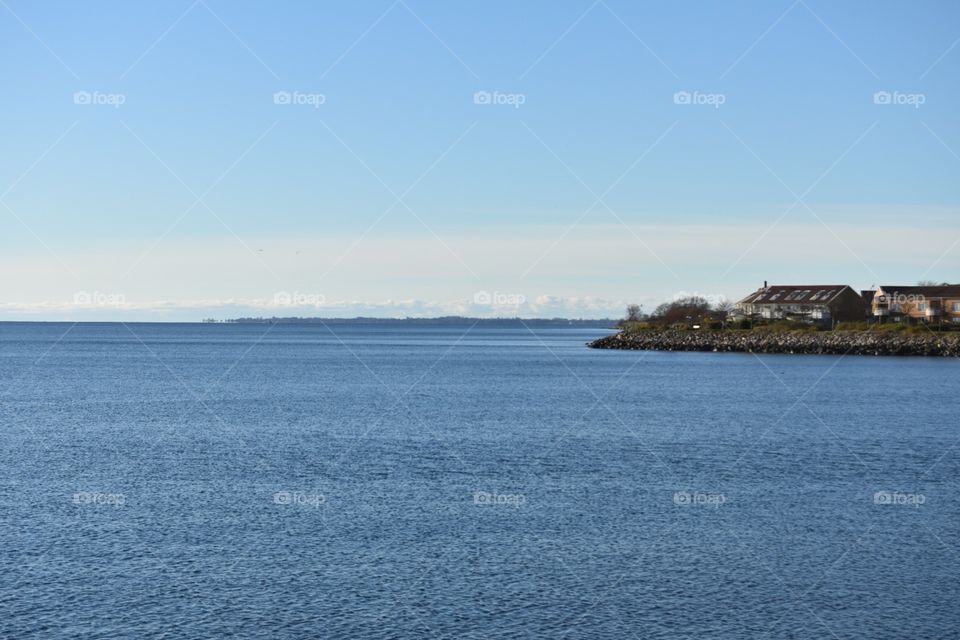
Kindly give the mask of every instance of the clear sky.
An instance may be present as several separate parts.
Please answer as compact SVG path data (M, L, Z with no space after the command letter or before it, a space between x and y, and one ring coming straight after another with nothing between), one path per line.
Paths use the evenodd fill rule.
M448 314L598 317L619 316L626 301L652 305L683 292L739 298L762 283L910 284L922 279L960 282L960 2L780 0L678 2L385 0L328 2L177 0L150 3L0 0L3 151L0 155L0 319L191 320L249 315L395 316Z

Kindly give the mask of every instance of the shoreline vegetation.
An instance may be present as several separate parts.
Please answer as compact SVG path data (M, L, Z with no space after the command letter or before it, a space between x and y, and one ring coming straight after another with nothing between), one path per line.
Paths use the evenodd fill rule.
M626 317L617 324L619 332L588 343L591 348L635 350L722 352L782 354L879 355L960 357L960 331L955 323L946 324L922 322L903 314L895 322L873 317L870 321L832 322L810 318L805 320L765 318L756 313L745 313L739 303L735 305L724 299L714 301L698 296L689 296L659 305L651 314L644 314L640 305L628 305ZM866 304L862 313L867 316Z

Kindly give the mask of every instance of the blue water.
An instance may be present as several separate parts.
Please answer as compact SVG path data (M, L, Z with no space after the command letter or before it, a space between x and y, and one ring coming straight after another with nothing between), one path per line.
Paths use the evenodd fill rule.
M949 359L589 351L583 344L605 332L599 329L453 326L231 325L0 324L0 638L957 638L960 632L960 361Z

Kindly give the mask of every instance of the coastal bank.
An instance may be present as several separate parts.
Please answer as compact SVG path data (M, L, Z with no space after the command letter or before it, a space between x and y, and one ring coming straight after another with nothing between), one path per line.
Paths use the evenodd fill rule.
M960 332L905 334L898 332L854 331L815 331L778 333L755 331L707 331L666 329L657 331L624 331L590 342L589 347L599 349L759 353L776 354L813 354L895 356L927 356L960 357Z

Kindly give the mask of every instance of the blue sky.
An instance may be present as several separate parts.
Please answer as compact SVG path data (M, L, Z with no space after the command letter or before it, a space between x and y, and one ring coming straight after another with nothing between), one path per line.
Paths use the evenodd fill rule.
M82 319L181 320L242 315L565 315L591 317L618 315L626 301L654 305L683 291L738 298L764 281L846 283L856 287L930 279L958 281L960 177L960 6L953 2L569 2L232 2L209 0L150 3L1 1L4 153L0 157L0 319Z

